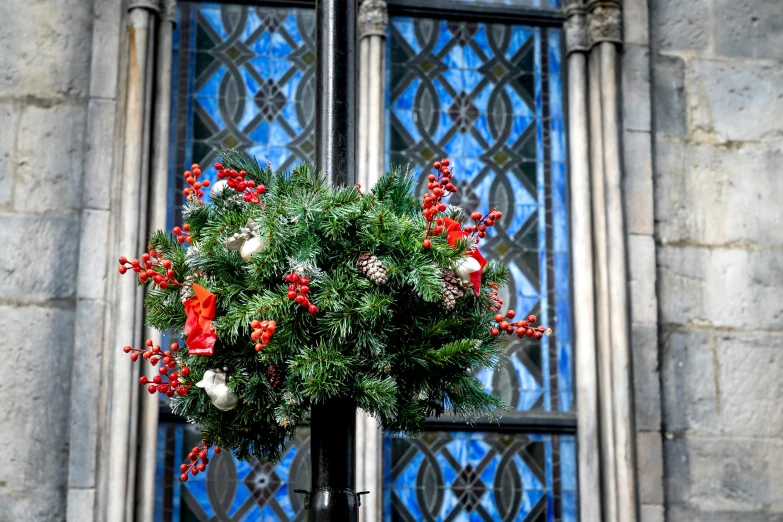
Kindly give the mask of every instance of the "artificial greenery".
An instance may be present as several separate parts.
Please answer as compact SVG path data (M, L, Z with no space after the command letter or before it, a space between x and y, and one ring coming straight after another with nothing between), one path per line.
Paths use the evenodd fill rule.
M204 390L196 387L170 401L173 411L202 426L210 441L234 452L238 458L258 457L278 461L287 439L306 418L311 404L332 397L350 397L388 430L418 432L426 418L448 414L469 419L491 416L504 405L471 375L478 369L498 366L502 352L491 330L494 313L489 284L504 286L508 276L504 266L490 261L483 270L482 292L476 297L470 288L450 312L442 307L443 273L465 255L469 247L467 240L450 247L444 235L434 236L428 250L421 245L428 225L414 196L412 176L393 168L368 192L362 193L355 187L333 187L303 164L289 173L278 173L235 151L227 150L221 155L224 168L247 171L247 178L268 188L258 203L246 202L231 188L213 196L206 205L190 197L183 213L193 242L183 248L175 236L157 231L150 244L172 262L177 280L199 284L216 295L216 343L213 357L178 354L179 364L190 369L189 381L197 382L209 368L226 368L229 389L240 397L237 408L225 412L214 407ZM182 331L186 320L181 286L151 289L146 300L148 325L164 331ZM238 252L227 249L222 243L246 224L251 217L264 246L245 263ZM288 298L286 275L295 271L310 278L310 301L319 307L314 315ZM367 251L378 257L387 271L389 282L379 287L357 270L357 259ZM278 324L270 343L259 353L254 348L250 325L253 320L274 320ZM281 385L274 389L266 372L270 364L282 373ZM459 222L467 219L459 208L449 207L445 214Z

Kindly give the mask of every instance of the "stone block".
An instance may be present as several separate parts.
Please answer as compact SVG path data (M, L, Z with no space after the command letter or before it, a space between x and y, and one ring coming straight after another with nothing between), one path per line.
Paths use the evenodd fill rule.
M630 296L631 300L632 322L636 323L657 324L656 273L656 248L653 237L648 235L637 235L631 234L628 239L629 276Z
M652 96L653 100L652 116L654 132L677 137L685 137L687 132L687 105L685 83L685 63L681 58L672 56L654 55L653 60Z
M86 108L78 104L61 103L49 106L26 105L20 117L16 163L17 179L25 181L14 186L14 208L20 212L33 213L68 213L80 207L80 192L83 163Z
M11 484L0 483L0 522L36 522L40 521L53 522L66 522L66 501L65 496L61 490L52 488L42 484L24 488Z
M72 273L78 265L77 258L79 242L79 222L75 219L5 215L0 215L0 296L5 300L12 300L24 302L41 302L56 299L70 299L75 297L75 278Z
M658 352L658 330L656 325L649 325L633 324L631 332L634 388L634 404L637 430L661 431L661 397Z
M651 131L650 70L650 63L649 48L645 46L629 44L624 46L622 60L622 87L623 109L623 124L626 129L647 131Z
M46 99L63 96L80 96L86 94L89 76L93 3L80 0L58 0L50 2L27 2L20 0L6 0L0 3L0 19L4 20L0 28L0 53L5 59L0 62L0 96L31 96Z
M119 66L124 62L120 58L121 38L125 33L122 26L122 17L125 10L122 0L103 0L94 4L94 18L92 40L92 55L89 90L90 96L106 99L117 99L118 93Z
M71 521L86 521L95 520L95 489L91 488L85 489L71 488L68 490L67 503L67 513L66 520Z
M660 432L638 432L636 436L639 498L639 502L643 504L663 504L664 500L663 483L663 457L661 437Z
M653 187L651 137L648 132L625 131L623 135L624 185L625 204L627 220L627 230L629 234L654 235Z
M114 166L114 160L115 129L117 105L115 101L111 100L94 99L89 102L88 108L87 141L89 145L85 151L83 191L81 197L82 205L87 208L108 209L111 203L110 196Z
M640 518L641 522L665 522L664 511L663 505L644 505L644 504L640 506Z
M676 439L664 441L667 503L675 504L686 504L696 511L704 513L694 520L741 520L745 522L746 518L732 519L707 516L722 512L745 512L751 517L753 512L763 513L763 506L770 506L778 502L780 491L774 489L773 478L783 473L783 447L779 440L761 439ZM755 520L769 520L768 517Z
M702 50L708 47L712 25L710 4L713 0L656 0L650 3L650 36L653 49L658 50Z
M658 249L658 295L661 324L694 324L746 329L783 329L783 300L777 298L783 291L783 260L777 251L771 250L750 251L736 248L677 247L665 245Z
M13 365L15 371L7 371L0 383L0 395L4 403L0 411L0 444L4 448L0 455L0 484L9 485L24 492L16 499L22 505L30 499L40 500L46 506L48 492L57 490L63 496L68 479L63 459L67 459L68 444L74 313L70 310L32 306L0 306L0 329L3 333L3 357L6 362ZM56 513L64 512L63 499L52 498L51 503L60 510ZM35 518L20 517L13 520L53 520L47 516Z
M783 182L779 173L783 170L783 149L768 150L746 147L728 149L709 145L693 145L687 148L681 144L658 140L656 144L657 175L655 184L657 231L662 242L691 242L714 246L751 244L761 247L783 247L783 235L778 232L783 219Z
M678 504L667 506L667 522L783 522L783 514L780 513L768 512L762 509L756 512L742 511L702 511L699 509L688 505Z
M77 275L77 290L79 299L90 299L99 300L104 298L107 284L107 273L110 265L109 252L107 248L111 234L109 222L111 217L109 211L103 210L93 210L85 209L82 213L80 232L79 257L79 269ZM110 268L116 270L113 263Z
M77 306L75 319L74 352L82 355L71 379L70 426L70 449L68 458L69 488L93 488L97 484L95 479L98 435L100 430L99 415L102 390L101 383L105 382L101 375L103 349L105 304L101 301L85 300L79 299Z
M731 56L760 59L783 60L783 10L779 1L775 0L762 1L742 0L715 0L714 14L715 12L714 41L717 54L725 56Z
M648 0L625 0L622 6L623 24L623 39L626 44L649 45L649 11Z
M662 346L661 357L661 384L663 425L667 434L680 436L688 430L702 434L717 434L719 422L719 362L717 353L713 348L712 339L707 332L670 332L663 331L661 335Z
M688 68L688 98L690 118L690 133L694 139L702 141L738 142L768 140L779 142L783 134L783 104L780 97L783 80L783 65L761 65L757 63L716 61L701 59L691 59Z
M2 102L0 105L0 137L0 162L4 165L0 169L0 205L5 205L10 201L13 190L15 168L14 167L14 161L19 115L18 105L14 102Z

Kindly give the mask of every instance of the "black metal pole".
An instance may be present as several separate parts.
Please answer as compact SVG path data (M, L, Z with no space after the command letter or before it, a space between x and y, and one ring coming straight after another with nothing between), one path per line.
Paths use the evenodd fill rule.
M316 75L315 136L316 144L315 165L318 170L323 171L334 185L355 185L355 126L356 98L355 94L356 48L356 0L318 0L316 6Z
M332 185L355 185L355 138L356 0L316 0L316 97L315 135L316 145L315 168L323 172ZM312 477L307 520L311 522L358 522L359 499L355 490L355 457L356 405L351 399L331 399L311 406L311 473Z
M355 490L355 453L356 407L351 399L330 399L322 403L313 405L311 411L311 467L312 479L308 517L308 522L358 522L358 508L359 500Z

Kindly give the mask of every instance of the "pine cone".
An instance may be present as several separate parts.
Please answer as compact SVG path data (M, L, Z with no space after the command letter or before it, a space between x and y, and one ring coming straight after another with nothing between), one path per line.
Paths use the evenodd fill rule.
M386 269L378 258L374 255L370 253L363 253L358 260L358 266L359 272L371 280L377 285L381 286L387 283L388 277Z
M463 296L464 294L461 287L461 281L450 270L446 270L443 274L442 279L444 284L443 301L444 308L447 310L453 310L456 305L456 299Z
M280 364L272 364L267 367L266 372L269 381L273 388L273 389L277 389L281 385L284 378L283 370Z

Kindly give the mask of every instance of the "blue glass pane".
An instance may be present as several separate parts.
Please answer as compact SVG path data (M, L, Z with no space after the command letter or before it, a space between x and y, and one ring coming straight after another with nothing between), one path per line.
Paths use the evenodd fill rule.
M478 376L487 387L513 406L514 415L523 415L531 411L573 411L573 359L570 355L570 278L567 182L561 60L562 33L560 29L393 16L390 25L387 52L388 95L386 157L390 164L409 165L418 174L428 173L430 162L446 156L452 161L459 191L449 199L469 211L486 212L497 205L505 214L481 247L485 257L502 261L511 271L511 281L501 298L522 317L535 313L541 323L554 327L555 335L536 343L509 337L506 344L510 365L495 374L484 372ZM420 175L417 191L426 190L426 176Z
M293 490L309 488L309 429L300 429L290 443L282 460L276 467L262 461L243 462L236 459L228 452L215 453L210 449L207 472L191 477L183 484L179 479L179 465L187 460L187 455L192 447L199 445L200 432L192 425L161 423L158 429L158 463L156 469L156 492L155 521L160 522L198 522L212 520L241 521L254 522L261 519L268 522L304 520L304 498Z
M300 162L311 161L314 149L314 12L310 9L259 7L190 2L180 2L174 39L172 112L170 165L172 174L170 201L171 217L177 216L182 204L183 183L175 173L181 173L193 163L199 163L206 177L214 182L215 174L212 164L222 146L234 147L255 154L260 161L270 163L274 169L287 169Z
M384 442L384 520L480 521L499 520L530 522L576 521L576 462L574 437L570 435L512 434L477 432L428 432L417 438L406 438L388 434Z

